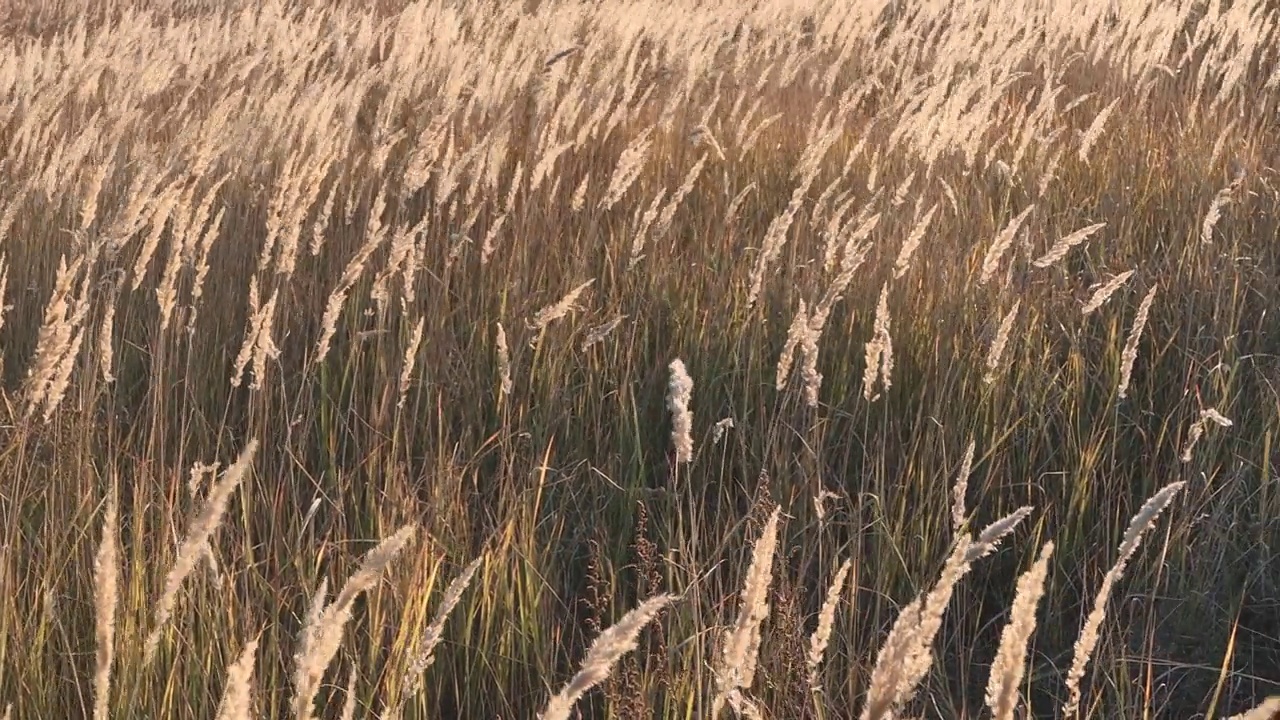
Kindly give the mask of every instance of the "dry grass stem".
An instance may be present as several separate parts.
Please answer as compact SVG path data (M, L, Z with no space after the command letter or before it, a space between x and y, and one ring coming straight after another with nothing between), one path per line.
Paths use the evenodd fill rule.
M1203 435L1205 430L1205 424L1203 418L1198 418L1192 425L1189 430L1187 440L1180 455L1181 461L1185 463L1191 462L1193 458L1193 452L1196 446Z
M979 284L986 284L999 268L1002 259L1012 244L1016 235L1035 208L1035 204L1031 204L1011 220L997 235L991 244L984 258L979 277Z
M45 310L43 323L39 329L35 355L28 370L23 391L26 401L26 415L30 416L37 407L47 402L60 365L71 344L75 328L73 320L73 283L83 264L83 259L78 258L68 265L64 256L59 261L54 290Z
M113 301L107 303L105 313L100 327L98 339L99 368L101 377L104 383L111 384L115 379L112 370L114 363L114 322L117 302Z
M772 264L780 257L787 242L788 234L797 214L803 205L806 196L816 177L816 173L804 172L800 182L793 190L790 201L785 209L772 220L761 243L761 249L751 273L747 301L747 308L754 307L762 291L765 276Z
M323 584L313 604L303 631L299 649L294 658L295 663L293 713L298 720L311 720L314 716L313 702L324 673L339 649L344 629L350 618L353 604L358 597L375 586L389 565L414 536L417 527L411 524L405 526L392 536L385 539L365 556L357 570L347 581L333 602L327 605L323 604Z
M1216 425L1223 428L1228 428L1233 426L1233 422L1220 413L1216 408L1208 408L1201 411L1201 417L1206 421L1211 422Z
M976 445L974 441L970 440L962 460L956 479L953 484L952 523L954 532L959 533L968 521L966 499L968 483L972 468Z
M1081 162L1088 162L1091 151L1102 134L1107 121L1121 99L1116 98L1099 112L1087 130L1083 133L1080 143L1078 156Z
M398 384L398 392L397 409L402 410L406 404L419 349L421 344L425 319L420 317L413 330L402 361L402 367Z
M1202 410L1196 420L1189 429L1188 438L1180 455L1181 461L1185 463L1192 461L1194 449L1211 423L1223 428L1227 428L1233 425L1232 421L1227 418L1214 408Z
M875 393L875 386L878 380L882 385L882 390L887 392L891 386L891 375L893 367L893 356L891 330L891 320L888 308L888 283L882 287L877 305L872 339L866 345L863 387L864 400L873 401L880 397L880 393Z
M1280 717L1280 696L1273 696L1268 698L1251 710L1230 717L1226 720L1275 720L1275 718Z
M348 672L348 679L345 686L343 707L340 714L340 720L353 720L355 713L357 703L357 699L355 691L355 686L358 675L357 670L357 665L353 663Z
M971 563L986 556L995 550L1001 540L1031 514L1033 508L1029 506L1024 506L990 524L980 533L978 539L971 544L968 552L965 557L965 561Z
M556 303L543 308L536 313L529 324L532 330L541 331L551 323L564 317L575 308L580 297L585 290L595 283L595 278L577 286Z
M988 351L986 362L986 372L983 378L984 383L988 385L993 384L1001 367L1001 360L1008 342L1012 328L1021 304L1021 300L1016 300L1011 308L1002 319Z
M627 315L620 314L608 321L589 330L580 346L580 351L585 352L592 347L600 343L611 335L616 328L627 318Z
M631 186L640 173L653 143L651 136L653 128L648 128L634 138L621 155L600 204L600 210L606 212L617 203Z
M935 203L915 224L903 244L894 265L894 279L901 279L910 268L912 259L924 236L928 231L939 205Z
M735 420L731 417L726 417L716 422L712 427L710 443L713 446L718 445L728 430L735 427Z
M584 209L586 202L586 195L588 191L591 178L590 172L583 178L575 190L572 196L570 205L573 212L578 213Z
M500 397L505 397L511 394L514 386L512 378L511 362L508 341L505 330L501 322L497 322L495 342L497 355Z
M918 597L901 610L879 651L871 676L860 720L891 720L894 716L894 709L900 701L897 693L911 653L917 652L917 640L916 629L919 625L924 597Z
M928 593L916 599L902 611L881 648L874 665L861 720L878 720L896 717L899 710L914 694L933 662L932 645L941 626L943 616L958 583L968 572L974 562L992 552L1003 538L1031 513L1031 507L1024 507L988 526L975 541L967 533L959 536L943 568L938 581Z
M1233 196L1243 182L1243 174L1239 174L1229 185L1223 188L1216 193L1202 221L1200 238L1202 243L1212 243L1214 231L1221 217L1223 209L1231 202Z
M793 366L795 353L806 339L809 329L809 316L806 301L802 298L799 302L799 307L788 330L787 336L776 366L775 383L775 388L780 392L785 388Z
M1280 420L1275 308L1279 308L1280 0L929 1L463 0L0 0L0 557L0 706L26 718L462 717L574 716L779 718L1061 715L1070 681L1080 717L1193 716L1262 700L1274 646L1248 613L1268 591L1280 498L1266 481ZM1098 636L1144 616L1106 610L1122 576L1158 582L1170 620L1149 630L1139 660L1179 652L1162 685ZM1132 513L1174 479L1197 489L1171 523L1164 556L1137 557L1138 518L1115 560L1115 508ZM1072 565L1099 598L1078 613L1073 663L1047 662L1051 567ZM485 558L457 568L439 559L482 544ZM1252 587L1241 610L1223 573ZM1017 539L1026 555L990 558Z

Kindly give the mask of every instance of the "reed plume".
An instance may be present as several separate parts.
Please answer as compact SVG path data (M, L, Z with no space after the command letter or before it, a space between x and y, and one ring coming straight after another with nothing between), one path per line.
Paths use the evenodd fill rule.
M617 661L637 647L639 633L668 605L676 598L671 595L659 595L649 599L623 616L618 622L601 633L593 643L577 674L569 682L548 704L539 716L539 720L568 720L572 708L585 693L608 677Z
M724 633L718 667L714 670L717 692L713 700L711 715L712 720L718 718L726 702L740 712L742 708L751 706L744 693L752 686L761 638L761 625L768 616L770 608L768 594L777 542L778 527L781 511L781 506L775 508L755 544L740 600L740 611L734 626Z
M209 551L209 542L214 532L220 525L232 495L249 471L259 443L255 437L249 441L235 462L213 486L205 500L203 506L192 522L183 541L180 545L173 565L166 576L163 591L154 613L153 628L145 641L145 659L149 665L158 647L161 635L172 615L180 586L204 554Z
M1068 699L1063 707L1063 715L1070 718L1076 715L1081 698L1080 684L1099 638L1101 626L1106 614L1106 606L1115 583L1122 577L1128 563L1140 544L1142 537L1186 483L1177 481L1167 486L1150 498L1131 520L1119 549L1119 558L1106 574L1074 647L1073 659L1067 675Z

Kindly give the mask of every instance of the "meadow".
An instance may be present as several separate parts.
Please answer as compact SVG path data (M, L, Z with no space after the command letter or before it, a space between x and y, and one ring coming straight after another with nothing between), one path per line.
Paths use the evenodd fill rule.
M1280 6L1273 0L377 0L10 0L0 11L0 710L2 718L863 718L1273 718L1280 709L1280 219Z

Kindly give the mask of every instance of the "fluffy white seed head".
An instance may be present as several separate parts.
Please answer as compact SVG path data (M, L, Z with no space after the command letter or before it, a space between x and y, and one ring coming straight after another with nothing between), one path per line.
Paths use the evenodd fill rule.
M1158 289L1158 285L1153 285L1144 297L1140 304L1134 321L1122 352L1121 374L1118 389L1118 396L1122 399L1127 397L1132 371L1137 358L1139 343L1147 322L1151 307Z
M615 624L601 633L589 650L579 671L561 691L548 704L539 716L539 720L568 720L573 707L583 695L608 677L619 658L637 648L639 634L661 611L675 599L672 595L658 595L646 601L626 614Z
M1071 249L1085 241L1094 234L1106 227L1106 223L1096 223L1077 230L1063 237L1057 242L1042 256L1032 263L1035 267L1043 269L1053 266L1068 254Z
M738 704L743 692L750 688L754 678L762 624L769 614L768 590L772 580L772 569L778 541L778 526L782 507L777 507L771 515L755 545L741 596L739 614L734 625L724 636L720 661L715 673L717 693L713 701L711 717L715 718L726 701Z
M991 385L995 380L1001 367L1001 363L1020 305L1020 299L1015 301L1012 307L1003 318L989 348L986 361L986 372L983 378L984 384Z
M1105 304L1115 292L1127 282L1134 273L1134 270L1129 270L1115 276L1110 280L1099 287L1082 307L1082 316L1088 316Z
M1100 629L1106 613L1106 606L1115 583L1121 578L1131 557L1136 551L1144 534L1183 487L1185 482L1174 482L1150 498L1131 520L1121 544L1116 562L1104 577L1101 587L1074 647L1073 659L1067 675L1068 699L1063 708L1063 716L1073 717L1078 709L1081 698L1080 684L1098 641Z
M983 261L979 278L979 284L986 284L998 269L1002 259L1011 245L1017 233L1035 208L1035 204L1031 204L1018 215L1011 219L1005 227L1000 231L992 242Z
M846 559L837 571L829 587L819 614L818 624L810 638L810 645L807 657L808 680L811 690L817 691L821 687L819 672L834 625L835 612L846 584L846 580L852 567L852 559Z
M1025 674L1027 646L1036 624L1036 611L1044 592L1044 587L1048 572L1048 562L1055 546L1050 541L1042 549L1038 558L1031 568L1021 575L1018 581L1009 621L1002 634L995 660L992 665L985 698L994 720L1013 720L1017 703L1018 689Z
M692 437L693 415L690 405L692 397L693 383L682 360L677 358L669 364L670 376L666 404L672 415L672 442L676 452L676 464L691 462L693 456L694 446Z

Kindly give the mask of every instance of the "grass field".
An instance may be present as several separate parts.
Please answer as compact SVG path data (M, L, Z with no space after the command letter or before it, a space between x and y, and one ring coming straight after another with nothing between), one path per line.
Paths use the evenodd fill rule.
M13 0L0 9L0 712L23 718L998 718L1269 718L1279 713L1280 621L1280 63L1280 7L1272 0L600 0L379 0Z

